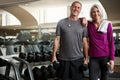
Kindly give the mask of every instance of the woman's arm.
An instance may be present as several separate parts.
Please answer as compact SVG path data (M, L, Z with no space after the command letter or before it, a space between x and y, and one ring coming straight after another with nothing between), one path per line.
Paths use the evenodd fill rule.
M110 23L109 22L107 31L107 35L109 47L110 52L109 50L110 54L109 56L110 58L109 64L109 68L112 72L114 69L114 61L115 55L114 57L115 51L114 43L113 32L112 27L112 23Z

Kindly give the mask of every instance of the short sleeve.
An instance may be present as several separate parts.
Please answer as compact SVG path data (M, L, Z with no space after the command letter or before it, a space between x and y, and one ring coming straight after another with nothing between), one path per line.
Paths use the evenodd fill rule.
M84 27L83 30L83 37L88 37L88 31L87 27Z
M56 29L56 36L60 36L61 32L60 28L61 26L60 22L58 22Z

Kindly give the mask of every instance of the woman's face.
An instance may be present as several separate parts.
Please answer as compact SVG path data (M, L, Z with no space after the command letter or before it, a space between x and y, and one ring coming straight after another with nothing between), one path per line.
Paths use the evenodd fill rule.
M101 19L101 14L98 8L97 7L93 7L91 10L91 16L93 20L97 20Z

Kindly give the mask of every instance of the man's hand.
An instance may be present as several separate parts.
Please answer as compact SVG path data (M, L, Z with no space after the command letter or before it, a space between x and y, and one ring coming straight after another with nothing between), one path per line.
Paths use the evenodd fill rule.
M85 62L83 63L88 65L88 59L85 59L84 61Z
M56 56L52 56L52 58L51 62L53 62L57 61L57 60Z
M84 17L83 16L81 23L82 21L82 25L86 27L87 27L88 23L87 19Z

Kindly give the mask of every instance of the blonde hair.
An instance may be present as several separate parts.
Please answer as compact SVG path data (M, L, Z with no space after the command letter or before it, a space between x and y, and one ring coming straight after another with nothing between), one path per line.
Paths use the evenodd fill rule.
M101 7L97 4L96 4L92 6L90 12L90 16L92 19L92 10L93 8L97 8L99 11L101 15L101 19L103 19L103 13Z

